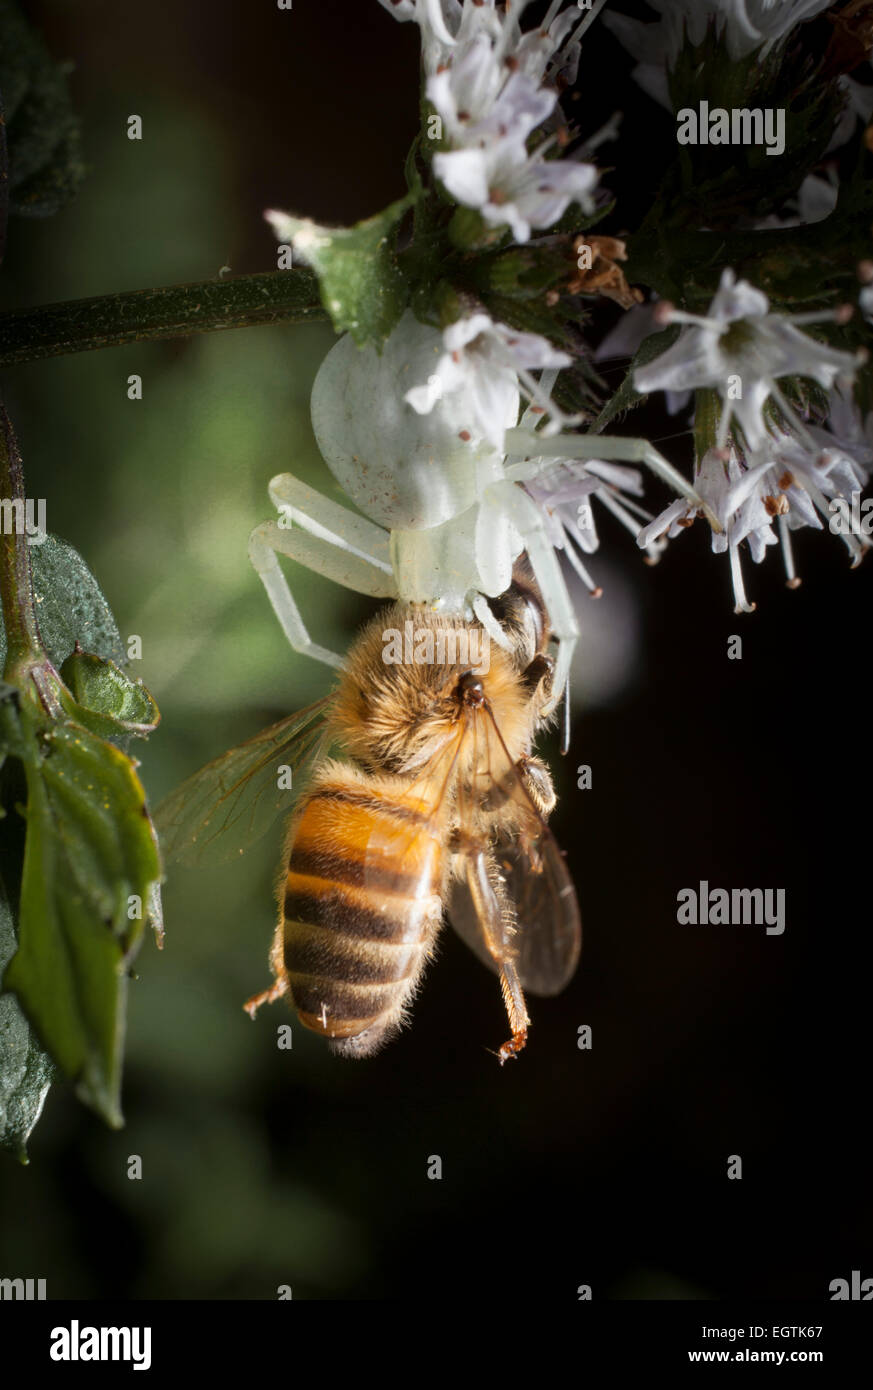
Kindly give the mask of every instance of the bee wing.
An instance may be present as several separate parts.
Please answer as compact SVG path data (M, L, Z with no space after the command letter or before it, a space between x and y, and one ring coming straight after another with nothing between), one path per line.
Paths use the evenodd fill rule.
M552 833L547 828L537 845L534 860L518 841L500 837L494 849L497 863L516 911L517 934L514 940L518 973L523 986L538 996L558 995L566 986L576 971L581 949L581 919L576 893L561 851Z
M216 864L241 853L262 837L279 814L288 811L327 742L326 721L334 698L330 696L279 722L194 772L161 802L154 815L165 863L176 861L191 865ZM280 785L280 771L282 767L291 769L292 789Z
M517 808L521 831L498 828L490 846L516 919L512 945L513 960L522 986L535 995L548 996L562 992L576 971L581 949L581 920L576 893L561 850L542 816L535 809L516 766L511 761L493 719L490 732L485 726L478 735L487 737L489 774L498 801L510 800ZM488 947L485 931L465 877L453 883L447 915L458 934L480 959L499 974L499 967Z
M557 995L567 986L577 967L581 948L581 921L576 893L557 842L547 830L533 856L517 841L501 835L494 846L495 858L516 915L516 932L513 938L514 960L521 984L533 994L541 996ZM459 936L484 963L498 974L500 970L487 945L485 928L479 917L466 880L461 878L453 884L448 909L449 919Z

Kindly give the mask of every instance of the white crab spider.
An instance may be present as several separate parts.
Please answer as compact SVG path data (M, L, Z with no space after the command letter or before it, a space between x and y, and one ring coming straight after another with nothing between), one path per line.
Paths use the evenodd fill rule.
M443 610L479 620L494 642L506 642L488 603L510 587L514 561L525 551L542 596L557 645L553 708L564 692L579 628L543 510L522 486L564 459L620 460L643 463L701 506L690 486L647 441L634 438L536 434L527 415L516 429L520 403L517 390L501 393L506 409L505 455L466 427L472 415L462 390L437 401L429 414L417 414L402 398L411 385L426 380L443 348L440 334L406 314L379 356L373 348L358 349L349 336L339 340L321 366L312 390L312 424L322 453L334 477L363 516L327 498L288 473L273 477L268 492L281 517L254 528L248 550L292 649L337 668L344 659L311 640L277 556L282 555L343 586L375 598L428 603Z

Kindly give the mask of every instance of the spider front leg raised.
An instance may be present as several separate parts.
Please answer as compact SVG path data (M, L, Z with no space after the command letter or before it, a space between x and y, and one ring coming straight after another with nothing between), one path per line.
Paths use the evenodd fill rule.
M249 542L249 558L263 583L285 635L294 650L333 667L342 667L344 658L311 640L277 557L280 553L322 576L355 591L377 598L396 598L397 592L388 549L388 533L373 523L326 498L291 475L286 473L271 480L269 494L280 513L279 520L264 522L252 531Z
M643 464L675 490L703 511L715 530L721 531L722 527L718 519L694 488L682 475L654 446L644 439L634 437L575 434L560 434L547 437L525 428L515 428L505 432L507 457L615 461Z

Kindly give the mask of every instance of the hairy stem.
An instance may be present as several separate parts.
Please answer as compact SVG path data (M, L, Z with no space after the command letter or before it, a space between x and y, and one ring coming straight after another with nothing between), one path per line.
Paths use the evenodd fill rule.
M138 341L166 339L210 331L283 322L297 323L326 320L315 275L307 267L96 297L0 314L0 367L61 355Z
M21 458L11 423L4 407L0 406L0 504L0 593L7 642L6 668L4 674L7 678L34 659L43 657L33 598L27 536L24 525L25 494Z

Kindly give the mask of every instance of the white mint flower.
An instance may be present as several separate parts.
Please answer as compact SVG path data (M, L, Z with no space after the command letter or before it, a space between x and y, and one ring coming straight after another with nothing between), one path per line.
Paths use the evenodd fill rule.
M427 80L426 95L442 119L446 135L453 145L474 146L511 132L522 140L550 116L557 102L557 92L543 88L522 71L509 71L486 34L481 34Z
M717 554L729 551L736 612L754 612L755 605L746 598L739 548L746 540L754 563L760 563L769 547L780 542L788 587L795 588L801 584L796 572L790 533L802 528L821 530L831 523L837 500L850 512L853 494L861 494L868 472L840 449L816 450L780 430L743 466L733 450L709 449L694 486L719 520L723 531L713 533L712 548ZM637 536L641 547L663 536L674 538L701 513L685 499L678 499ZM856 566L870 545L870 540L843 527L841 534ZM772 528L778 522L779 536Z
M768 444L732 488L729 505L740 508L757 496L771 517L779 521L784 562L789 587L797 587L800 581L796 574L789 532L805 527L822 530L834 514L834 504L838 499L850 509L853 494L859 494L867 480L867 471L836 447L819 451L807 448L794 437L780 432ZM854 534L847 528L841 534L856 566L871 544L866 536Z
M873 464L873 410L864 417L851 392L838 387L831 392L829 413L826 422L826 429L809 426L809 432L826 450L835 447L843 453L848 454L854 463L865 470Z
M637 61L633 76L640 86L661 105L670 108L667 74L672 68L686 40L696 47L704 40L711 21L725 40L730 58L737 60L757 50L764 53L799 24L828 9L833 0L648 0L661 17L657 22L640 21L610 9L604 15L602 20Z
M782 39L796 26L814 17L831 6L832 0L714 0L714 8L722 18L733 55L739 57L762 46L767 50Z
M397 20L417 22L421 31L425 74L433 74L441 64L457 54L465 45L483 34L487 35L500 62L511 68L518 68L538 82L560 78L575 80L581 37L606 0L596 0L580 18L577 7L564 8L564 0L552 0L539 25L526 33L521 28L521 18L531 0L516 0L500 8L492 0L384 0L378 0Z
M596 553L600 545L592 503L594 499L615 517L635 538L638 534L641 520L649 520L649 514L633 499L643 495L642 474L636 469L597 459L575 460L550 460L546 457L507 466L506 477L519 483L539 507L546 522L546 533L553 547L564 554L593 597L601 597L602 589L594 581L582 557ZM651 560L656 558L663 546L655 542L649 547Z
M546 81L560 85L572 84L576 80L581 49L581 37L603 2L593 4L581 20L573 8L561 11L561 0L554 0L541 24L516 39L510 59L518 63L521 71L539 82ZM510 16L519 25L523 5L511 7Z
M421 32L422 54L425 70L431 72L448 57L455 45L455 35L458 31L463 14L463 6L459 0L379 0L380 4L399 21L412 21L418 24Z
M541 414L549 414L558 426L568 422L531 374L535 370L569 366L572 359L538 335L517 331L503 324L493 322L486 312L477 312L448 326L443 333L444 349L427 381L408 390L403 398L420 414L428 414L443 398L458 397L454 415L461 419L464 406L470 413L464 420L464 434L485 439L495 450L503 452L505 431L518 423L519 387Z
M605 25L638 63L632 74L640 87L663 107L671 109L667 73L673 66L682 48L685 32L692 44L700 44L714 10L703 0L652 0L652 7L663 15L657 22L640 21L609 8L602 18Z
M723 552L727 544L726 532L728 519L727 499L731 483L731 469L739 469L738 462L733 454L725 450L710 449L705 456L693 485L699 498L704 500L721 528L720 532L713 529L713 551ZM672 540L691 524L700 511L698 502L684 496L678 498L638 533L637 544L644 548L665 535Z
M829 168L824 177L811 173L805 177L796 196L786 201L786 208L790 215L786 217L769 214L763 218L743 219L743 225L755 230L783 229L792 227L808 225L825 220L835 209L839 194L839 181L835 169Z
M656 301L636 304L623 313L613 328L608 331L595 350L593 356L594 363L609 362L616 359L633 357L646 337L660 330L653 317Z
M676 322L687 325L674 345L633 375L637 391L682 391L704 388L717 389L723 402L717 444L724 448L733 421L738 422L749 450L759 448L768 437L763 408L771 400L801 438L809 435L779 387L778 378L793 376L812 378L829 391L839 378L851 379L861 357L834 349L802 332L797 326L823 320L846 322L845 310L790 316L770 313L768 297L744 281L736 281L732 270L726 269L706 317L683 313L664 301L657 306L656 314L661 324Z
M532 229L550 228L574 201L593 212L592 194L598 178L594 167L576 160L545 159L558 137L542 141L534 152L528 152L527 138L553 114L558 98L556 83L575 78L581 35L601 5L600 0L580 18L577 8L563 9L563 0L553 0L540 25L525 33L520 27L527 0L498 8L492 0L473 0L463 5L427 0L403 0L397 5L381 1L397 18L415 20L422 30L426 95L441 119L444 138L452 148L435 154L434 170L448 192L460 204L477 210L489 225L510 227L516 241L529 241Z
M484 147L460 149L434 156L434 171L457 203L474 208L493 226L509 225L517 242L528 242L532 228L547 228L560 218L572 202L578 203L589 213L595 208L591 196L597 182L597 170L591 165L570 160L545 160L542 156L555 141L545 141L529 156L524 136L511 133Z
M706 453L693 485L722 527L720 531L712 530L712 550L717 553L729 552L736 613L754 611L755 605L748 602L744 588L739 549L741 542L747 540L756 564L762 559L767 546L778 542L771 525L772 516L758 492L753 491L747 496L736 496L735 489L744 475L734 450L712 448ZM701 511L685 498L679 498L640 532L637 541L644 548L665 535L672 539L691 524Z
M837 124L830 142L825 151L826 156L839 149L852 138L859 121L866 127L873 116L873 88L856 80L848 75L842 74L838 79L839 88L846 94L847 100L842 114Z
M797 204L801 223L808 225L825 220L835 209L839 194L839 181L835 170L830 169L825 177L811 173L806 176L797 195Z

